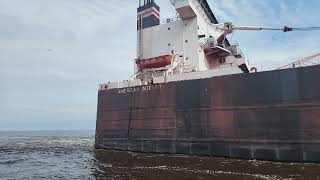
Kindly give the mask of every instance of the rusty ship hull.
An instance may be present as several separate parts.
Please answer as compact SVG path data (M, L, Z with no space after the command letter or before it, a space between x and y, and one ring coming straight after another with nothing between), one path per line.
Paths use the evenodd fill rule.
M320 65L307 67L246 74L240 74L215 77L205 79L191 80L118 89L100 90L98 94L98 104L96 134L96 148L105 149L152 153L199 155L221 157L298 162L320 162L320 85L317 80L320 75Z

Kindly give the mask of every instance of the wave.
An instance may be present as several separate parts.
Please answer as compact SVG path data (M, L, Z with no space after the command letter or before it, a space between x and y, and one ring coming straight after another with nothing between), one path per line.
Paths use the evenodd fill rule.
M273 180L278 180L282 179L281 177L274 175L253 174L247 173L238 172L224 171L205 170L195 169L186 168L176 167L159 166L151 167L142 167L137 166L132 169L141 170L155 170L174 171L183 172L187 173L204 174L215 176L220 175L226 175L247 177L251 177L260 179Z
M16 159L12 160L0 161L0 165L10 165L19 163L25 161L25 159Z

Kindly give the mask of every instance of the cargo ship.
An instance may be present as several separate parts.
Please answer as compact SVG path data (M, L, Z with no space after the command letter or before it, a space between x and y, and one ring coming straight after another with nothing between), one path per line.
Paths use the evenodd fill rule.
M105 149L146 153L179 154L278 161L299 162L320 162L320 84L318 80L320 76L320 65L302 66L300 61L283 68L258 73L256 68L249 66L239 46L231 44L226 36L236 30L278 30L259 27L241 26L235 26L231 23L219 23L206 0L170 0L179 16L162 23L160 19L160 7L152 0L140 1L137 11L137 57L134 61L135 69L135 74L126 81L108 83L99 85L96 128L95 147L99 149ZM293 31L294 28L284 27L283 32Z

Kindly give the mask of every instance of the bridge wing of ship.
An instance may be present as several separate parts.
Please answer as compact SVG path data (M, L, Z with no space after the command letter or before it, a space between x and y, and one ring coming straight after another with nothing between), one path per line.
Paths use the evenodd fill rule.
M213 12L210 6L207 1L208 0L197 0L201 6L208 18L210 19L211 23L215 24L219 24L219 22ZM225 39L225 44L226 46L230 46L230 44L228 40L229 39Z

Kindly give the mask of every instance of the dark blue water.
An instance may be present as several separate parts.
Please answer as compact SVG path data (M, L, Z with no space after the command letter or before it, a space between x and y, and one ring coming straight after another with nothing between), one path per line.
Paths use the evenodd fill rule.
M125 180L168 180L166 179L189 180L197 179L201 180L222 179L228 180L231 179L285 179L289 180L300 179L320 179L320 165L316 164L304 164L254 161L238 160L233 160L221 158L196 157L191 156L140 154L135 153L95 150L94 147L94 131L39 131L37 132L0 132L0 179L28 180L47 179L96 179Z

